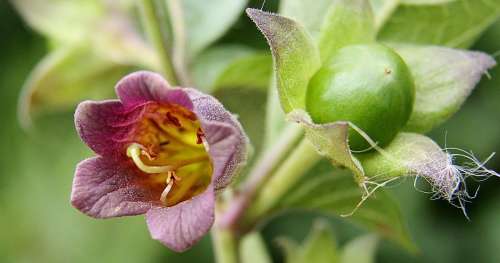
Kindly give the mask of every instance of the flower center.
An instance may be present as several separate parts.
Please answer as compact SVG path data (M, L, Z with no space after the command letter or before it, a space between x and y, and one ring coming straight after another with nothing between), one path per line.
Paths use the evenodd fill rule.
M144 176L148 176L148 181L153 189L159 189L159 199L165 206L171 206L191 198L204 191L210 183L212 174L212 165L207 150L208 146L204 140L204 134L196 115L190 111L178 105L152 103L145 106L143 116L134 128L131 142L126 149L126 154Z

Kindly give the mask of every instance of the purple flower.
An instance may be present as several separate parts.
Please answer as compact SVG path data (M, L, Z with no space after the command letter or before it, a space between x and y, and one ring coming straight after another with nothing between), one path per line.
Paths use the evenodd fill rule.
M71 199L73 206L89 216L97 218L105 218L145 214L148 227L153 238L176 251L184 251L198 241L211 227L214 221L215 193L227 186L246 158L247 138L238 122L215 98L190 88L173 88L158 74L143 71L128 75L117 84L116 90L119 100L95 101L86 101L79 104L75 114L75 125L81 139L98 155L80 162L76 169L73 185Z

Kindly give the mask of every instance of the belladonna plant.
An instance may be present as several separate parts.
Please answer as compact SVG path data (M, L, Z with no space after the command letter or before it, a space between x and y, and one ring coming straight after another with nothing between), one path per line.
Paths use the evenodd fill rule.
M475 196L467 187L466 179L470 177L481 180L499 174L484 167L485 161L479 161L473 154L461 149L448 148L442 149L428 137L421 135L444 121L456 112L486 71L496 64L492 57L482 53L442 47L389 42L380 44L376 38L376 30L370 3L363 0L341 0L335 2L325 14L324 21L318 32L312 32L300 22L302 18L295 19L254 9L247 9L247 13L268 41L273 55L279 99L289 121L298 123L305 129L306 139L315 147L305 147L300 155L305 156L317 153L328 158L335 167L349 168L364 193L363 197L352 213L376 190L400 178L414 177L416 186L421 178L429 183L434 198L444 198L465 211L464 203ZM284 175L279 180L285 180L289 177L300 181L300 176ZM270 209L263 199L261 210ZM320 159L310 158L307 162L314 163Z
M215 194L227 186L245 159L247 139L238 122L216 99L189 88L171 87L160 75L149 72L137 72L124 77L115 87L119 100L97 101L84 101L78 107L75 114L75 124L80 137L97 155L78 164L75 174L71 199L73 206L91 217L105 218L144 214L152 237L158 240L175 251L182 251L190 247L210 229L214 221Z
M116 84L117 100L85 101L78 105L75 115L76 131L97 156L82 161L76 168L71 197L72 206L91 217L106 218L145 214L146 222L152 237L175 251L184 251L194 244L212 228L215 253L219 262L237 262L245 255L258 253L245 253L245 239L258 240L258 226L276 213L291 209L317 210L326 214L341 215L410 249L414 248L401 217L398 204L383 187L404 178L411 178L419 190L423 179L433 198L445 199L465 212L465 203L474 197L476 191L467 186L469 179L481 180L499 174L484 167L488 159L481 161L468 151L440 146L424 134L441 124L457 112L480 80L496 62L487 54L463 49L477 38L481 28L470 25L486 25L490 8L497 18L500 5L492 1L375 1L361 0L311 1L281 0L280 15L247 8L246 13L267 40L272 55L216 46L206 50L230 25L245 5L245 1L208 1L206 5L184 1L141 0L139 4L148 44L133 29L96 30L100 22L86 29L80 37L93 36L94 44L81 47L66 43L72 49L51 56L38 66L28 83L21 100L21 115L26 123L28 113L45 103L64 106L74 101L78 89L84 94L101 86L110 87L127 72L138 67L162 73L142 71L127 75ZM238 121L217 99L200 91L223 92L223 88L267 86L272 79L267 98L265 134L248 169L241 169L247 160L248 139ZM292 241L287 243L287 258L305 261L336 245L327 237L323 222L306 241L306 248L296 249ZM447 20L450 13L471 14L480 9L463 30L466 34L456 35L455 20ZM446 21L435 30L420 18L421 13ZM373 249L377 237L360 240ZM79 88L68 84L75 76L81 77ZM51 92L59 86L66 86L72 92ZM231 185L232 179L241 172L241 180ZM220 9L224 13L221 17L212 13ZM81 61L90 63L81 70ZM263 123L243 123L247 127ZM66 94L70 101L57 97ZM103 38L116 33L117 38Z

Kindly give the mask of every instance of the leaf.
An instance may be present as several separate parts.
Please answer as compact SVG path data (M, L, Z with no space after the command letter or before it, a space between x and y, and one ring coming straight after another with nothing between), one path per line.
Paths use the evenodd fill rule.
M428 4L436 4L447 3L456 1L458 0L398 0L403 4L415 4L419 5Z
M224 46L218 46L207 50L200 54L193 63L192 68L192 73L195 84L197 88L208 93L212 91L215 83L220 75L235 61L239 59L254 54L253 50L247 47L238 45L228 45Z
M416 97L413 112L404 130L422 133L429 131L446 120L459 110L459 109L486 71L496 64L493 58L483 53L452 49L448 48L428 46L415 46L406 45L402 46L397 46L396 50L403 58L409 67L414 77L416 90Z
M319 53L307 31L296 22L288 18L254 9L247 9L247 14L251 18L267 39L272 51L276 76L278 90L282 107L285 112L289 112L296 108L305 108L305 98L308 81L320 66L320 62Z
M388 42L396 42L426 44L442 45L450 47L463 48L470 47L486 28L496 21L500 14L500 1L494 0L467 0L445 1L418 1L414 0L404 2L398 6L382 28L377 39Z
M125 1L104 3L93 0L86 1L80 0L72 1L40 0L13 0L13 4L29 24L36 30L61 46L72 46L83 45L82 42L89 43L99 56L104 56L119 63L136 65L152 69L157 69L159 63L155 53L139 34L136 29L131 18L127 12L131 5L130 0Z
M84 40L80 41L74 45L85 45L84 43L88 41L91 49L95 52L97 56L105 58L120 64L126 64L159 71L160 67L158 56L151 46L141 37L140 33L136 30L130 17L118 12L115 12L110 14L103 19L95 22L95 26L92 30L93 33Z
M291 18L295 20L303 26L311 35L315 40L319 36L320 30L324 20L325 15L330 8L332 4L332 0L312 0L308 1L298 0L280 0L279 14Z
M55 0L13 0L12 2L18 11L31 27L42 34L61 42L66 43L70 42L74 43L80 40L91 32L94 22L105 15L104 8L100 1L94 0L57 1Z
M342 249L340 255L340 263L375 263L375 256L378 240L378 236L371 234L373 235L366 235L355 239L348 242Z
M278 241L281 245L285 254L286 262L289 263L300 263L304 262L317 263L334 263L338 262L338 254L335 240L331 229L327 222L318 219L314 224L309 234L304 241L302 245L298 245L292 240L285 238L280 238Z
M66 110L72 107L82 100L87 99L103 99L113 97L113 88L116 82L124 75L133 69L131 65L118 64L111 60L105 57L99 56L91 49L91 45L83 45L60 48L50 53L33 69L23 87L19 105L19 118L24 127L28 127L31 123L31 115L48 111L55 111Z
M183 0L179 2L182 4L182 14L177 14L171 17L175 20L184 15L184 30L185 28L187 51L188 59L194 57L200 52L224 34L235 21L242 12L248 0L212 0L208 1L190 0ZM167 4L171 0L166 0Z
M322 60L325 61L337 50L345 46L349 45L374 42L375 38L375 23L372 11L372 9L368 0L338 0L333 3L326 15L325 20L321 28L319 40L319 47Z
M375 24L370 3L366 0L342 0L332 1L318 0L312 1L286 0L281 3L280 8L280 13L295 20L307 29L308 33L318 42L322 60L326 61L331 54L336 50L347 45L362 43L369 43L375 41Z
M267 92L266 116L265 129L265 138L264 144L267 147L271 147L281 134L281 132L290 124L286 122L285 115L280 105L280 104L276 81L272 80ZM274 73L272 78L275 78Z
M242 239L240 243L240 257L242 263L253 263L257 262L262 263L271 263L272 261L266 248L265 243L261 235L257 232L252 232L245 235Z
M401 0L370 0L371 5L373 9L375 23L377 31L380 29L382 25L384 25L387 20L398 5L400 1Z
M335 216L351 213L362 197L362 193L350 174L346 171L331 172L331 167L327 161L321 164L327 172L313 170L288 193L280 203L278 207L275 211L280 212L290 209L312 210ZM375 231L397 242L412 252L416 250L410 239L398 205L391 195L383 190L379 190L365 202L352 216L346 218L372 231Z
M266 94L263 90L247 88L240 88L238 89L220 89L214 94L228 110L237 116L239 121L242 125L247 135L248 135L256 153L260 151L265 145L263 145L263 137L265 130L265 121L263 117L266 109L265 105L266 99Z
M219 76L215 82L214 86L214 90L226 88L240 88L244 87L249 88L255 88L263 90L266 90L269 85L272 72L272 59L267 53L257 53L237 59L230 64Z

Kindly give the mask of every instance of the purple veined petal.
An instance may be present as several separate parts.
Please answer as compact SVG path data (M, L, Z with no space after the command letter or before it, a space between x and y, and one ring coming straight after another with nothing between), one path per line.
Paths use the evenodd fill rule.
M143 214L153 207L160 206L159 200L162 188L155 188L148 184L147 177L137 174L137 170L132 167L128 167L126 163L113 161L102 157L94 157L85 160L78 164L74 178L71 197L71 202L73 206L82 212L92 217L99 218L105 218Z
M146 215L146 219L149 230L153 239L160 241L161 243L175 251L180 252L187 250L203 237L210 229L214 221L214 216L215 194L211 184L203 193L189 200L180 203L174 206L165 208L154 208L148 211Z
M145 71L138 71L128 75L119 81L115 89L118 96L123 104L127 108L153 101L164 103L177 104L191 110L193 109L193 105L189 97L183 89L181 88L172 89L165 79L160 75L156 73Z
M139 107L126 111L121 103L116 100L110 100L106 101L85 101L79 104L75 113L75 126L80 137L94 152L102 156L106 156L115 159L119 159L124 153L125 144L130 133L133 128L132 125L142 116L143 108Z
M226 187L232 181L233 177L246 162L247 152L248 138L244 132L240 124L231 113L224 108L222 104L213 97L202 93L194 89L186 88L186 90L194 104L194 111L199 118L210 148L210 155L214 164L214 174L213 178L216 191Z

